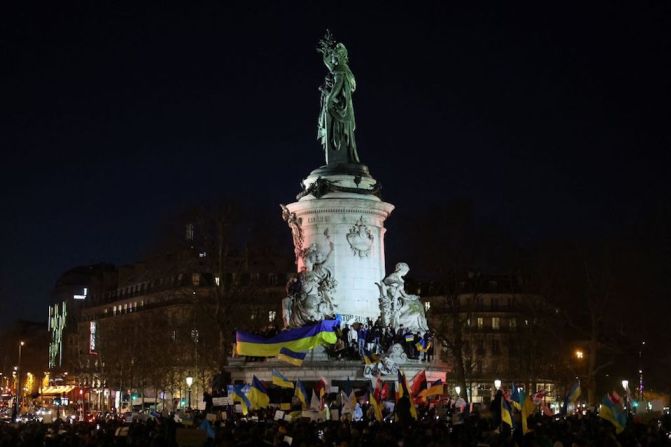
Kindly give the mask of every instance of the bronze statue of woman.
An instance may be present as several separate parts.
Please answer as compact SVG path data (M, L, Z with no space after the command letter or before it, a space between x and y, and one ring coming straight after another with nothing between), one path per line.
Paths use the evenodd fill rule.
M318 122L318 136L325 151L327 164L344 163L359 163L354 133L356 129L352 98L352 94L356 88L355 78L348 65L348 51L342 43L336 43L328 30L326 35L319 43L318 51L323 54L323 61L329 71L326 77L324 84L320 89L321 93L321 110Z

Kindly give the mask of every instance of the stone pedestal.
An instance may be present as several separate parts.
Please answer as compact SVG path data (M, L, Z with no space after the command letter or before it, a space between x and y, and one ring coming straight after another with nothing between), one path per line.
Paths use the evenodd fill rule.
M395 206L384 202L377 196L378 186L364 165L346 165L335 169L326 167L315 170L303 182L304 190L299 200L286 206L294 216L300 227L300 238L294 237L295 244L303 246L296 247L297 261L297 271L302 271L305 262L300 255L301 251L314 245L325 262L323 267L330 271L336 282L336 287L330 293L337 314L341 314L345 322L352 320L365 321L366 317L375 321L380 314L379 303L380 292L375 283L385 278L384 222ZM331 243L334 249L330 253Z

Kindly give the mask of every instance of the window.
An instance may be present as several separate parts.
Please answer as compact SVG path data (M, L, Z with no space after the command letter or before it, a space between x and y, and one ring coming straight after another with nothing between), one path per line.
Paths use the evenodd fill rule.
M478 329L482 329L484 326L484 318L480 317L478 317L477 320L477 325Z
M195 286L199 286L200 284L200 274L198 273L193 273L192 276L192 284Z
M516 329L517 325L517 320L515 318L511 318L509 321L509 325L510 329Z
M276 311L271 310L268 314L269 322L274 322L274 321L276 317Z
M218 276L215 277L215 282L216 286L220 286L220 277Z
M188 240L193 240L194 238L194 224L190 223L186 225L185 232L185 239Z
M113 315L116 315L117 311L117 307L115 304L113 307Z
M500 330L500 318L498 317L493 317L492 320L492 329L498 330L499 328Z
M469 317L466 322L468 327L471 327L471 320Z
M425 311L429 311L430 310L431 304L431 303L427 301L425 302L424 303Z
M497 355L500 354L500 346L499 341L498 339L494 339L493 341L492 339L492 353L493 355Z

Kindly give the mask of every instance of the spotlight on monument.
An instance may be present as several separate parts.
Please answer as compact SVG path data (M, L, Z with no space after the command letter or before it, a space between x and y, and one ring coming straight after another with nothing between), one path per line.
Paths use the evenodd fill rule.
M494 383L496 391L500 390L501 386L502 383L500 379L495 379Z

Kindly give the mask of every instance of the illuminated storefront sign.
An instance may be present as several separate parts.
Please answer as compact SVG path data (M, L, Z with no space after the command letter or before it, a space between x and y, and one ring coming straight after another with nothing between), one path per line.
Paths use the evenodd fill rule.
M89 348L89 353L92 354L97 354L96 349L96 332L97 326L95 321L91 321L90 324Z
M57 304L49 307L48 329L50 334L49 351L49 368L53 368L62 365L62 353L63 347L62 338L67 316L66 304L64 301L60 306Z

